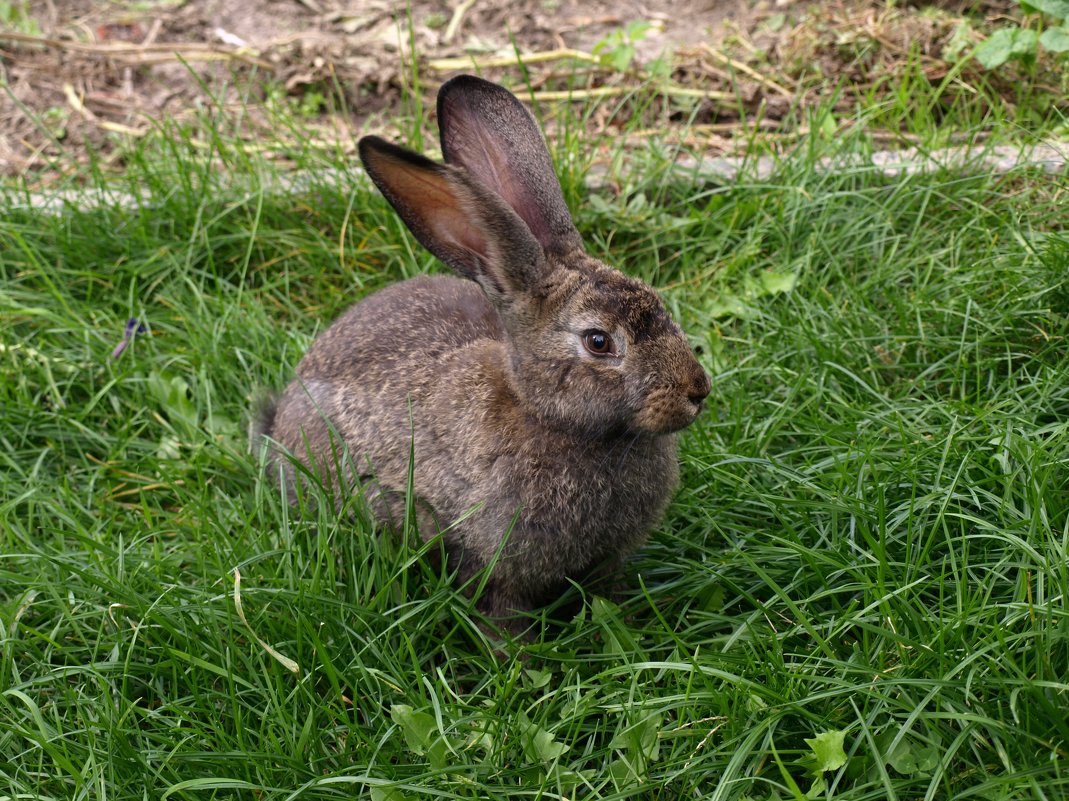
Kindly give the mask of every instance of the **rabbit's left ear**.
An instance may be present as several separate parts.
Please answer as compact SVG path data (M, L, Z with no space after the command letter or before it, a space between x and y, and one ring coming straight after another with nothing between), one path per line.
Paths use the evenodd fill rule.
M358 148L365 170L419 241L429 250L459 274L480 284L489 298L502 308L539 289L548 269L541 247L524 222L501 198L477 182L463 170L437 163L372 135L359 140Z
M545 142L533 117L514 95L502 87L474 76L464 75L450 79L438 92L437 111L443 155L446 163L461 166L477 181L497 194L520 216L546 252L561 256L582 249L582 242L568 209Z

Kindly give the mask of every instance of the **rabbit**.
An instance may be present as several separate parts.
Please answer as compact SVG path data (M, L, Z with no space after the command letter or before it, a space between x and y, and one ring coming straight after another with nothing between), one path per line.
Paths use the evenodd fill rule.
M676 433L696 420L712 384L654 289L587 255L563 197L546 144L533 117L509 90L482 79L461 74L442 85L436 104L444 165L371 135L359 140L363 168L417 239L457 275L415 277L377 291L352 306L313 342L291 382L265 416L263 428L290 493L299 477L293 460L325 471L342 488L338 452L345 450L354 479L371 483L369 507L385 523L403 513L410 463L421 538L442 534L446 556L462 585L491 565L476 606L504 628L559 597L570 582L612 576L659 522L678 482Z

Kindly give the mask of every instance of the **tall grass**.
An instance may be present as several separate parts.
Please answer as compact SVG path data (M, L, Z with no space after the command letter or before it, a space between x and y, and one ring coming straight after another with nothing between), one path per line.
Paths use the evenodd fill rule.
M804 143L771 180L707 186L665 181L664 163L651 162L619 196L585 194L574 169L589 157L581 137L564 136L555 155L569 170L568 192L592 251L659 286L715 377L709 409L683 439L683 486L663 526L629 565L629 590L620 606L589 596L573 620L548 609L529 643L494 643L448 577L427 565L416 543L345 512L287 506L245 447L243 428L258 393L283 386L312 337L348 304L376 288L436 266L356 172L341 182L320 168L350 166L306 151L293 156L313 177L300 191L274 191L270 165L244 154L221 131L209 159L177 131L166 130L127 156L126 186L145 195L140 207L70 205L58 215L28 208L17 188L7 191L0 217L0 798L645 798L1056 799L1069 797L1069 239L1063 219L1064 178L1034 174L885 176L874 170L817 171L820 140ZM130 317L144 326L113 359Z

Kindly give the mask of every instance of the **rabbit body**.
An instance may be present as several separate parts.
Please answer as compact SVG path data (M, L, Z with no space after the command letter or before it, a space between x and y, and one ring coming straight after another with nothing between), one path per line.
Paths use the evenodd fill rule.
M314 342L277 405L266 430L282 450L333 475L343 488L334 457L343 443L356 478L373 480L381 493L372 507L384 520L396 516L407 485L411 456L414 493L433 516L420 519L421 530L438 525L461 581L494 564L479 605L491 615L504 616L549 602L571 580L611 571L658 523L678 481L675 432L692 422L709 390L709 380L653 290L584 253L535 122L509 92L479 79L463 77L446 84L438 99L446 166L370 137L360 141L365 168L417 237L462 277L419 277L382 289L354 305ZM287 485L297 480L291 464L282 459Z
M416 495L433 509L438 520L447 523L476 508L476 512L446 534L447 547L460 568L462 580L494 559L503 537L512 530L484 595L484 608L493 615L531 608L549 600L570 578L582 581L590 572L616 562L637 547L661 515L675 487L678 473L674 435L638 436L624 431L604 438L540 420L525 410L516 389L506 334L495 311L475 283L449 277L420 277L383 289L351 308L315 342L298 368L298 378L279 400L272 436L293 453L331 454L331 438L344 442L355 462L365 455L367 471L382 486L403 490L407 486L410 450L414 454L413 481ZM396 343L426 340L434 345L410 351L397 349Z

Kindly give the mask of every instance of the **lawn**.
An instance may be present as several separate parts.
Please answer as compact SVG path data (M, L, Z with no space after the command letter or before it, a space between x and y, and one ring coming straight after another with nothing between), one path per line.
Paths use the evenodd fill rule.
M403 277L445 269L422 251L345 154L298 150L289 156L308 179L283 192L272 165L220 131L207 148L166 125L128 154L120 179L92 169L80 177L86 194L57 213L32 209L20 184L6 186L0 221L0 798L195 799L466 798L627 799L1069 799L1069 231L1065 222L1066 178L1021 168L1004 175L960 171L891 176L860 166L822 171L818 157L870 149L862 128L828 140L815 131L801 140L771 177L713 185L667 175L663 153L635 160L618 193L584 188L588 149L567 132L552 139L568 197L591 251L659 288L714 379L708 408L682 439L682 487L663 524L630 563L621 604L573 591L579 615L545 611L528 642L494 641L449 577L428 566L410 532L377 531L359 511L287 506L245 445L248 411L265 390L282 388L312 337L356 298ZM115 182L142 199L132 208L101 192Z

